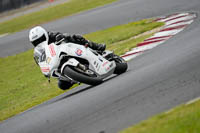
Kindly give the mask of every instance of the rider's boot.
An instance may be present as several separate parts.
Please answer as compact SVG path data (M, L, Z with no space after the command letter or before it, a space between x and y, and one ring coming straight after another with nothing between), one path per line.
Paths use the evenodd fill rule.
M105 51L106 47L106 45L104 44L100 44L92 42L89 42L88 46L94 50L95 50L101 54Z
M73 35L72 39L73 38L76 42L79 42L79 44L84 44L82 45L88 46L92 49L98 51L96 52L104 53L102 52L106 49L106 45L104 44L99 44L85 39L83 36L79 35Z

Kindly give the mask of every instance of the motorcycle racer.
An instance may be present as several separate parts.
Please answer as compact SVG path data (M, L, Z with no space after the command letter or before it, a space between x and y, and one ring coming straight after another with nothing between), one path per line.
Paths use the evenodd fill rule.
M44 28L40 26L35 26L37 27L32 28L29 33L29 40L32 44L34 47L34 57L35 61L37 64L41 61L44 61L45 57L45 48L42 44L42 42L47 41L48 43L49 44L60 41L63 37L65 42L70 42L82 45L86 45L85 46L97 51L101 53L102 52L106 49L106 45L104 44L100 44L90 41L86 39L80 35L75 34L73 35L69 35L63 34L59 32L47 32ZM63 90L69 89L74 83L69 79L64 79L61 77L59 77L58 80L58 87ZM47 75L43 73L46 76L44 77L48 77L51 75Z

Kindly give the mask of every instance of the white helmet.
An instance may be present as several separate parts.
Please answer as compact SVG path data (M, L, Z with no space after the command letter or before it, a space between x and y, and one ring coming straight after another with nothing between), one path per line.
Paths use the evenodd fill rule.
M46 30L40 26L35 26L37 27L32 28L29 33L29 39L30 41L35 47L39 44L45 41L47 41L48 43L49 38L48 34Z

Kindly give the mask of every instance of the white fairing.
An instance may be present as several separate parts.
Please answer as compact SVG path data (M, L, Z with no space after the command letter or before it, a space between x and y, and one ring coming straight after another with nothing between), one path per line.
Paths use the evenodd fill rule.
M62 65L77 65L78 60L74 59L73 57L77 57L85 59L89 62L89 68L99 74L100 76L105 77L109 76L109 75L113 74L114 68L115 70L116 65L114 61L111 62L107 60L100 55L99 54L95 54L92 49L88 48L85 48L84 46L72 43L63 43L59 45L55 45L54 43L47 45L46 41L42 44L39 45L42 46L45 48L46 59L41 62L37 63L40 65L42 73L46 75L52 75L53 72L57 70L58 66L60 63L60 54L63 52L67 54L67 56L68 56L72 57L71 59L64 64Z
M98 73L99 75L103 75L107 74L107 73L115 68L115 62L110 62L104 58L100 55L95 55L90 48L85 48L84 46L72 43L68 43L66 44L62 44L61 47L62 50L61 51L65 52L69 55L77 57L83 58L87 60L88 60L89 64L90 64L89 67L91 69Z
M53 72L56 71L60 62L59 53L59 46L55 45L54 43L47 45L47 43L44 44L44 45L46 57L46 60L42 62L39 63L41 70L44 75L52 75Z

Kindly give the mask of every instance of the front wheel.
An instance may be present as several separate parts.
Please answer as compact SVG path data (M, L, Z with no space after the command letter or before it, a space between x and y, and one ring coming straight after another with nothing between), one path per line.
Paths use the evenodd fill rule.
M127 63L122 57L115 55L114 54L113 60L114 60L116 64L116 68L115 69L114 74L121 74L127 71L128 67Z
M103 82L103 79L93 72L94 71L89 70L87 71L91 71L86 73L78 71L75 67L71 66L66 66L64 70L64 74L73 79L79 82L91 85L97 85Z

